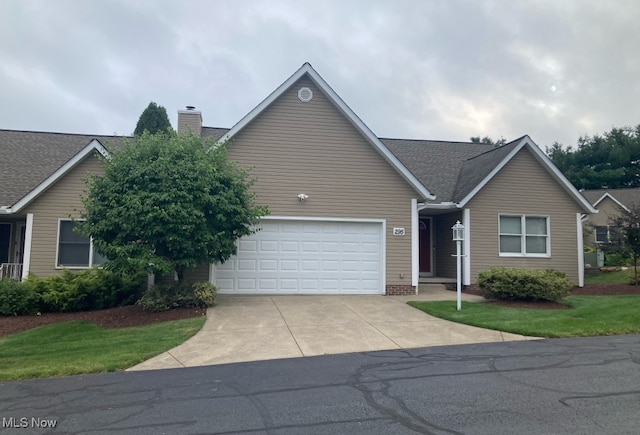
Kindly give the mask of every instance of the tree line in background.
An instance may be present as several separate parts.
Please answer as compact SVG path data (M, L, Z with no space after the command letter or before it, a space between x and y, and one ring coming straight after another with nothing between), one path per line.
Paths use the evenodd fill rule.
M572 146L564 147L557 142L546 148L547 155L563 174L579 189L596 189L635 188L640 187L640 125L633 127L613 128L601 135L579 137L576 149Z

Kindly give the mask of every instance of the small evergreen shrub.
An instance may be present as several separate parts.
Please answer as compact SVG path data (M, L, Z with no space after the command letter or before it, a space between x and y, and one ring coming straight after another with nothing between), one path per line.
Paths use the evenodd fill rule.
M13 280L5 279L0 281L0 315L8 316L29 315L37 313L39 309L40 298L34 291L27 287L23 283Z
M628 282L630 285L640 285L640 266L638 269L637 276L637 280L636 277L636 273L634 268L631 268L627 270L627 274Z
M539 270L520 269L500 267L493 267L480 273L478 277L478 285L481 289L485 298L490 299L536 301L546 300L557 301L569 295L574 286L565 274L552 269L543 271Z
M31 275L23 284L37 294L40 299L40 312L72 312L103 309L133 304L140 297L144 275L121 275L101 269L95 268L76 272L64 269L61 274L42 279Z
M629 260L623 256L619 254L615 253L606 253L605 256L605 266L612 266L610 267L619 266L624 266L628 264L629 264Z
M191 282L172 282L170 283L163 283L155 285L145 291L138 302L145 310L157 312L179 307L185 307L206 308L214 305L217 293L217 289L213 284L205 282L189 283Z

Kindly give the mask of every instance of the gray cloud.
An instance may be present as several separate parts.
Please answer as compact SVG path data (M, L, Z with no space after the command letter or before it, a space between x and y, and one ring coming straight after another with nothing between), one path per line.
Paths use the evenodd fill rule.
M131 134L141 112L151 100L165 106L175 124L175 111L190 103L202 110L206 125L230 127L262 100L302 64L308 60L374 132L381 136L465 141L473 135L514 138L527 133L543 147L557 141L567 145L575 144L579 135L600 133L614 126L639 124L640 64L635 55L640 33L635 19L640 15L640 3L632 0L614 3L591 1L372 1L158 1L6 0L0 3L0 111L0 128L115 134Z

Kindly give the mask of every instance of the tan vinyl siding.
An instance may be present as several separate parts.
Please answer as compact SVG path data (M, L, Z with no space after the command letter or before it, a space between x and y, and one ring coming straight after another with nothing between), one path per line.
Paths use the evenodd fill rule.
M566 273L572 281L578 283L578 273L576 213L582 211L570 195L566 192L536 160L528 150L523 149L469 202L471 225L471 278L474 283L480 271L496 265L511 267L542 269L552 268ZM548 216L550 220L551 256L547 258L517 257L500 257L498 242L498 214L520 214Z
M204 264L199 266L198 266L192 270L185 272L184 276L186 280L194 282L209 282L209 264Z
M452 239L452 231L451 229L458 219L462 221L462 212L457 212L448 214L434 216L435 260L435 276L447 278L456 278L457 271L456 266L456 260L452 255L456 253L456 244Z
M259 203L269 205L272 216L338 217L345 218L368 218L387 219L387 284L411 284L411 199L418 195L379 153L329 101L311 81L304 77L295 84L240 132L234 138L229 148L229 158L246 167L255 167L250 174L258 179L254 187ZM311 88L315 97L305 104L298 99L297 91L304 86ZM391 236L394 227L405 227L406 235L402 237ZM302 192L310 196L302 205L296 197ZM398 278L402 272L405 280Z
M589 215L587 220L583 221L583 227L584 241L585 245L596 246L595 237L595 226L608 226L611 218L619 215L625 212L621 207L608 197L606 197L597 206L598 213Z
M87 189L84 182L87 172L98 174L104 173L98 156L90 155L83 160L24 209L24 213L34 213L31 255L30 272L42 278L57 273L56 264L56 255L58 228L59 219L67 219L71 216L76 217L80 216L77 210L82 210L81 193Z

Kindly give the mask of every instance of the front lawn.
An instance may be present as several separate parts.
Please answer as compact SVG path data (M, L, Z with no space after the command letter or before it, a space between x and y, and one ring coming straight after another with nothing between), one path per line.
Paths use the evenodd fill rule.
M640 295L625 295L623 296L569 296L562 301L572 309L548 310L542 309L512 308L481 302L477 303L463 302L462 311L456 311L456 302L446 301L422 302L409 302L409 304L433 316L456 322L485 328L529 336L544 337L565 337L588 336L640 333Z
M200 330L205 320L205 316L173 321L137 327L107 329L101 328L90 322L80 321L53 324L10 335L0 338L0 380L11 380L40 377L61 376L123 370L172 348L180 344Z
M596 268L592 270L585 270L585 284L629 284L629 273L633 273L632 270L628 271L624 270L608 272L602 272Z

